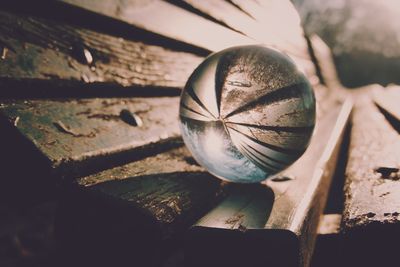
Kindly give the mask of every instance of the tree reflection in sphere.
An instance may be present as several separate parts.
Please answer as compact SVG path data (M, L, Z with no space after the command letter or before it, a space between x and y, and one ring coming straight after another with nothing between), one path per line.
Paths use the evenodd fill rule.
M196 69L190 77L181 95L180 108L180 124L183 138L186 145L198 163L207 169L212 174L227 181L242 183L254 183L259 182L285 169L300 157L308 146L315 124L315 98L311 87L307 79L290 58L278 51L261 46L243 46L230 48L214 54L205 59Z

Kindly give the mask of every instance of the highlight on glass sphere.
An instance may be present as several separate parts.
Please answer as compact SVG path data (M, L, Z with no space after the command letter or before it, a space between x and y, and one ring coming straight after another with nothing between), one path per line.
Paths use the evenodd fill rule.
M314 129L316 108L314 93L307 79L290 58L278 51L261 46L241 46L229 48L209 56L197 67L190 77L181 95L180 108L180 123L183 140L197 162L208 170L213 175L224 180L240 183L256 183L264 180L288 167L302 155L308 146Z

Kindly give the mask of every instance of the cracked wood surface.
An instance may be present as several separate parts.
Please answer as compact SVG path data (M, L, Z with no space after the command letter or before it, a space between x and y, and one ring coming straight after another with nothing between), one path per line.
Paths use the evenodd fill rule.
M139 34L130 35L130 39L120 37L61 22L28 15L24 16L7 11L0 11L0 51L4 51L0 64L0 96L17 97L25 97L42 95L46 97L52 96L87 95L115 95L140 93L145 94L178 94L193 70L201 62L202 57L186 52L182 52L156 45L144 43Z
M166 152L124 165L106 170L77 180L79 187L74 189L73 193L65 194L58 216L56 229L60 236L61 245L69 251L75 251L80 263L86 260L92 263L98 260L102 265L110 262L114 264L128 262L136 266L153 266L159 264L172 250L180 245L183 231L218 201L221 191L220 180L213 177L202 168L195 163L188 150L184 147L179 147Z
M24 149L37 151L37 155L44 155L48 162L48 166L58 175L65 176L71 176L81 175L92 169L104 168L111 164L136 158L152 150L157 151L170 142L179 138L180 134L178 124L178 97L161 97L157 98L114 98L67 100L33 100L1 102L0 113L7 128L13 128L21 134L23 139L27 140L35 147L28 147ZM134 126L121 115L126 111L138 115L144 125Z

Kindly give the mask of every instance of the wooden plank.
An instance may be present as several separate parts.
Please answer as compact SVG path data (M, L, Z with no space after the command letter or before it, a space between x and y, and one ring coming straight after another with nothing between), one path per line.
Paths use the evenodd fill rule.
M159 150L175 140L179 139L180 133L178 125L178 97L160 97L158 98L120 98L98 99L60 100L33 100L4 102L0 103L0 112L2 119L2 129L11 129L10 136L20 136L19 140L29 143L19 151L25 153L29 151L45 158L45 164L55 176L78 176L100 168L106 168L118 163L131 160Z
M397 261L397 250L394 245L397 241L400 231L399 215L400 211L400 186L398 176L398 170L400 163L400 138L397 131L393 128L374 104L370 92L362 91L356 94L357 102L355 107L352 124L349 158L346 170L345 195L345 203L342 224L346 240L346 251L349 264L357 264L365 266L388 266ZM379 90L379 85L376 89L376 93L382 94L384 90Z
M275 14L278 10L282 14L290 14L289 19L279 21L263 21L261 25L254 26L254 20L251 19L250 26L247 18L243 25L243 20L238 22L231 16L224 15L224 22L229 25L241 25L241 29L253 29L249 31L259 32L256 37L254 32L247 37L202 17L166 2L158 1L128 1L124 2L104 1L97 1L63 0L63 2L123 21L141 29L192 45L215 52L232 46L251 44L266 44L275 46L287 53L307 74L310 77L315 75L315 70L308 54L307 46L298 20L298 16L291 3L281 4L277 3L264 7L263 10L272 16L266 16L275 18L282 17ZM195 1L196 7L206 11L213 16L218 18L217 14L224 14L224 10L238 10L227 7L223 2L217 5L218 9L211 9L207 4L202 1ZM283 31L289 32L286 37L290 36L291 44L289 49L286 41L281 40L277 40L276 36ZM283 25L278 27L271 27L270 22L274 25ZM217 2L213 2L213 8ZM152 17L157 17L156 21ZM290 23L288 27L288 20Z
M344 130L348 120L352 105L348 100L344 103L338 104L317 120L317 130L306 153L297 162L275 178L267 180L264 184L250 189L250 191L239 190L228 195L224 201L199 221L191 228L186 245L188 266L247 266L264 266L268 263L272 266L308 266L312 255L319 218L322 213L330 184L330 179L333 174ZM335 102L334 98L329 100Z
M283 19L288 15L298 16L292 5L287 3L288 1L281 1L269 5L263 9L265 17L274 18L281 18L281 21L257 21L234 5L226 1L222 0L211 1L211 0L202 1L192 0L174 0L173 2L180 6L185 7L189 10L194 8L198 13L206 15L235 30L253 39L259 43L279 50L287 54L303 69L306 74L310 77L315 75L315 69L308 53L308 47L298 20ZM290 40L278 33L280 32L290 31ZM271 22L275 27L270 27Z
M293 16L296 16L296 12L293 12L294 7L286 3L290 1L279 1L263 9L264 13L264 17L276 19L273 23L274 27L269 27L270 21L263 23L256 20L229 2L222 0L207 0L203 1L193 0L176 0L172 2L179 4L186 3L197 10L208 15L231 28L261 43L271 46L298 57L309 59L306 41L303 37L303 32L298 20L286 20L285 23L281 23L286 19L282 15L286 16L288 13ZM298 30L289 36L282 36L281 32L289 29L294 29ZM285 5L285 8L279 8L278 5Z
M3 54L0 64L0 96L15 97L44 96L42 97L79 95L81 97L87 95L100 95L165 94L178 94L193 70L203 58L190 53L170 50L161 46L131 40L98 32L64 23L32 16L23 16L5 11L0 11L0 50ZM130 37L140 40L140 35Z
M129 1L117 2L108 0L104 1L72 0L59 0L62 2L126 22L136 27L186 43L193 45L212 51L218 51L231 46L240 45L256 44L254 40L220 25L175 6L169 3L160 0L146 1Z
M77 181L81 188L65 194L58 213L56 228L61 246L66 253L66 260L77 260L80 264L87 263L105 266L111 266L108 264L138 266L156 266L175 248L181 245L182 232L217 202L221 193L220 180L213 177L197 165L186 148L181 147L163 153L82 178Z

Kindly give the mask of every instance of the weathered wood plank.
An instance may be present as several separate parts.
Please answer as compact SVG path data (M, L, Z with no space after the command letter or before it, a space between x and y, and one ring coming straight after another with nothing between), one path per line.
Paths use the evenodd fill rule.
M308 47L298 20L283 19L288 14L298 16L292 5L287 3L288 1L282 1L272 4L271 3L266 7L262 7L264 12L264 16L270 18L275 18L274 21L258 21L227 1L221 0L212 1L208 0L204 1L190 0L176 0L172 2L184 7L188 6L195 10L212 18L255 40L260 44L275 48L289 55L306 73L310 77L315 75L315 69L308 52ZM283 37L280 32L291 31L290 40ZM271 22L275 27L270 27Z
M78 260L80 264L86 261L106 266L112 263L119 266L153 266L158 264L175 248L181 245L182 232L188 227L218 200L221 193L220 181L209 174L197 165L186 148L181 147L163 153L82 178L77 181L81 188L73 193L69 192L64 197L58 215L56 228L60 243L66 252L68 258Z
M247 20L244 24L231 16L224 15L224 22L228 25L236 25L240 24L242 30L258 32L257 37L254 32L247 37L202 17L166 2L158 1L128 1L123 3L108 1L95 2L91 1L65 0L63 2L123 21L131 24L136 27L196 46L215 52L232 46L251 44L265 44L272 45L287 53L306 72L309 77L315 75L315 70L308 54L307 47L299 21L298 15L290 3L282 4L276 3L258 7L267 13L266 17L275 18L281 18L274 13L289 14L290 19L286 19L279 21L264 20L258 25L253 19ZM207 12L213 17L220 17L216 14L223 14L228 6L223 2L218 5L216 9L210 9L203 1L191 2L195 7ZM286 32L290 33L278 40L276 36L281 36L281 32ZM292 44L289 49L285 38L289 37ZM278 26L270 27L271 23ZM156 16L157 20L151 19ZM213 2L213 6L218 2ZM229 8L228 10L238 10ZM290 23L288 27L288 20Z
M268 8L262 8L265 12L263 16L270 19L274 17L274 21L260 22L256 20L235 6L224 0L207 0L203 1L193 0L176 0L172 2L179 4L186 3L197 10L208 15L231 28L261 43L271 46L298 57L309 59L307 49L307 45L303 36L303 32L298 19L294 20L285 20L285 17L288 13L293 16L298 16L296 12L293 12L294 7L287 4L290 1L280 1L268 6ZM282 36L281 32L290 29L297 29L297 33L293 30L291 36ZM270 27L271 22L275 27ZM283 4L286 8L280 8Z
M191 53L175 51L159 46L110 35L56 21L30 16L21 16L15 13L0 11L0 50L3 54L0 64L0 96L17 97L41 96L46 97L54 96L89 95L102 95L163 94L178 94L193 70L201 62L202 58ZM141 40L139 35L130 38ZM132 87L132 90L124 87Z
M275 178L267 180L264 184L247 191L239 191L233 192L218 206L194 225L191 229L186 245L188 266L243 266L247 265L256 266L264 266L268 263L272 266L308 266L310 262L315 240L319 218L323 210L330 184L330 179L334 171L343 134L347 124L352 105L349 100L332 108L323 116L318 119L316 132L306 153L293 165Z
M346 170L345 195L345 203L342 221L342 225L346 240L346 251L349 264L357 264L365 266L387 266L397 260L397 250L393 244L397 243L400 232L399 216L400 212L400 185L398 177L398 173L400 162L400 136L374 104L369 91L356 93L357 102L355 108L352 123L349 158ZM383 93L377 86L376 93Z
M120 98L98 99L62 100L33 100L4 102L0 103L0 112L3 122L3 127L14 128L10 135L14 134L18 131L22 139L30 143L31 147L27 146L24 151L32 150L46 158L47 166L57 176L72 176L81 175L94 169L105 168L117 162L130 160L144 155L152 150L159 150L168 142L179 139L180 134L178 124L178 97L160 97L158 98Z
M212 51L218 51L228 47L237 45L256 44L254 40L211 21L196 15L166 2L158 0L150 1L129 1L117 2L113 1L61 0L60 1L126 22L140 28L174 39Z

